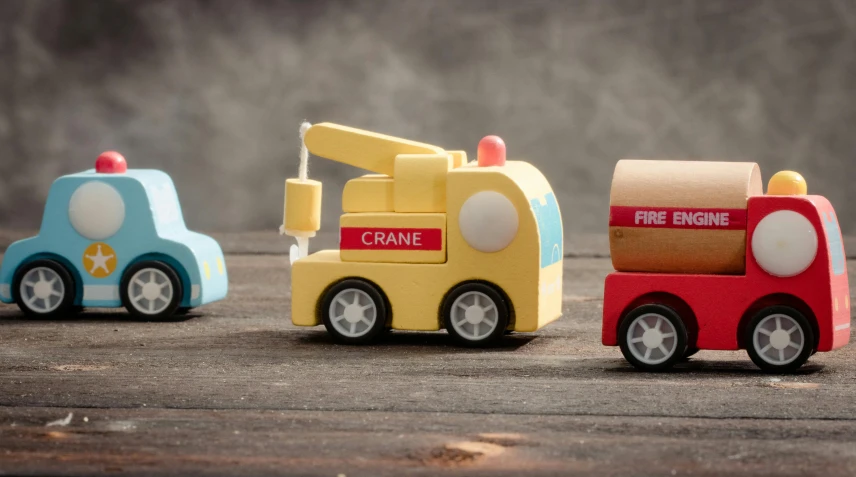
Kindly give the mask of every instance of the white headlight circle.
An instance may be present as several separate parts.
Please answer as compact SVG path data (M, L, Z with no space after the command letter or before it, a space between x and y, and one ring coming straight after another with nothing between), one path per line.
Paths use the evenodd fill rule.
M518 231L519 221L517 211L513 203L501 193L493 191L483 191L472 195L466 200L461 208L458 222L461 233L469 246L476 250L487 253L497 252L506 248L514 239Z
M112 186L102 181L89 181L79 186L72 195L69 202L69 220L76 231L82 236L90 240L103 240L112 236L121 228L125 217L125 204L119 192Z
M818 249L818 238L816 230L808 219L803 215L797 212L789 210L781 210L769 214L760 221L754 231L751 242L751 250L756 261L762 269L773 276L782 277L789 277L797 275L806 270L814 260Z

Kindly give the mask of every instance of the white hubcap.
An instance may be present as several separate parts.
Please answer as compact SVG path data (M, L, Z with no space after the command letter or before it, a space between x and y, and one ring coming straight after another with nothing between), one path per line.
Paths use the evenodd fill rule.
M642 342L647 348L658 348L664 342L663 333L658 330L654 329L650 329L644 332Z
M799 324L790 316L783 314L771 314L760 321L753 332L753 346L758 355L766 362L776 365L785 365L795 360L801 353L805 345L805 339L803 331Z
M673 324L664 316L654 313L648 313L635 318L628 328L627 335L628 348L633 356L644 364L653 365L659 364L664 362L675 354L677 347L677 333Z
M451 320L454 330L463 338L474 341L486 338L495 330L498 324L499 312L493 300L486 294L476 291L472 291L461 294L453 303L451 313Z
M46 281L39 281L34 285L33 290L36 297L42 300L48 298L51 294L53 290L52 284Z
M28 308L33 311L39 313L48 313L57 309L63 301L65 295L65 291L63 283L57 272L50 268L46 267L36 267L26 273L21 282L19 290L19 294Z
M152 315L160 313L168 308L173 299L175 291L171 281L167 275L161 270L154 268L143 268L135 273L130 280L128 287L128 296L133 307L138 311L144 314Z
M333 299L328 310L332 326L341 335L352 338L360 337L368 333L373 327L377 319L377 307L371 297L364 291L354 288L350 288L340 291Z

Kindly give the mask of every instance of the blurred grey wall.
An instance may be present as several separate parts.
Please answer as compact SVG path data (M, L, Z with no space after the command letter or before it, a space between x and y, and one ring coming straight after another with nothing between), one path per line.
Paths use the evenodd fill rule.
M533 160L548 176L559 197L567 232L605 232L612 167L619 158L696 158L758 161L765 180L777 170L796 169L806 176L810 191L827 196L838 209L844 233L856 234L856 208L851 185L856 144L856 3L852 0L539 0L237 1L4 0L0 2L0 228L37 228L49 183L59 175L92 167L97 154L110 148L123 152L132 167L164 169L175 179L188 225L208 231L276 229L281 222L284 178L297 174L298 123L332 121L474 153L481 136L498 133L506 140L510 157ZM324 181L324 223L327 230L337 228L342 184L363 171L317 158L310 159L310 176Z

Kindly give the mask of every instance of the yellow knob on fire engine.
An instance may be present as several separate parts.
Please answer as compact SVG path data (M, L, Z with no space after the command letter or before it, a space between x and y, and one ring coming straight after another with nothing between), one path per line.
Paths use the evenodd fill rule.
M799 173L792 171L780 171L772 176L768 184L767 195L807 195L807 185L805 180Z
M285 192L284 215L283 221L285 233L289 235L314 236L314 233L320 229L322 186L321 182L313 180L287 179L285 185Z

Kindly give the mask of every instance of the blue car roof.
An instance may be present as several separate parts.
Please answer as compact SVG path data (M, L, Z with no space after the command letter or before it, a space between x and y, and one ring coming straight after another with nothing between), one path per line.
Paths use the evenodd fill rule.
M70 174L60 177L60 179L93 179L95 178L108 180L113 179L129 178L145 184L154 182L161 184L165 179L171 181L169 175L162 171L151 169L129 169L125 172L121 173L98 173L94 168L76 173Z

